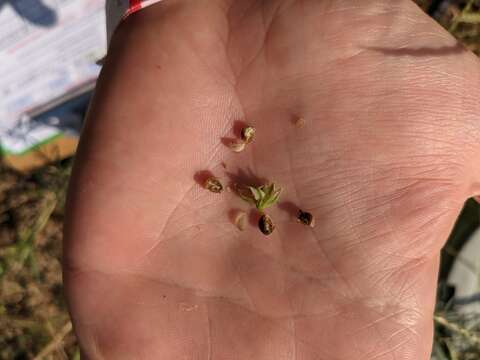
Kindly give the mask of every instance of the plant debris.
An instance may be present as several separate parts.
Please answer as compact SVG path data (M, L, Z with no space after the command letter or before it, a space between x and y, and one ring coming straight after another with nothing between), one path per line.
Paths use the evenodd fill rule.
M299 222L305 225L313 228L315 225L315 219L313 215L311 213L302 211L303 210L299 210L298 216L297 218Z
M223 186L220 181L216 178L215 177L211 177L206 180L204 187L208 190L214 193L221 193L223 190Z
M264 235L268 236L272 234L275 229L275 224L274 224L272 219L269 215L265 214L264 214L260 217L258 225L260 230Z
M241 132L241 138L244 143L247 144L251 143L254 139L256 130L255 129L255 128L251 126L246 126L248 127L244 127Z

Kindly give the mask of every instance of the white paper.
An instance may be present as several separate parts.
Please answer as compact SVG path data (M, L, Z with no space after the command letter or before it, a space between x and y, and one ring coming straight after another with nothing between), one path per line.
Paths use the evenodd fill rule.
M38 108L68 93L93 83L97 77L100 69L96 62L106 54L105 13L105 4L103 0L0 0L0 144L3 151L9 153L22 153L39 143L47 140L62 132L59 128L50 124L29 122L29 115L36 112Z

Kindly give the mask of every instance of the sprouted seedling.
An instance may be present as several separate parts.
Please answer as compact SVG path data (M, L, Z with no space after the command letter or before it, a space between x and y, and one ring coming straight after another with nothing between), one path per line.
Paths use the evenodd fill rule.
M259 186L259 187L248 186L245 188L239 190L239 196L246 201L256 206L260 213L263 213L266 208L274 204L278 201L282 188L277 188L275 184L271 182L271 184Z
M271 217L265 214L265 209L278 202L282 189L278 187L273 183L267 185L263 185L258 187L249 186L243 189L239 189L238 193L241 198L255 206L261 214L258 225L262 233L269 236L275 229L275 225Z

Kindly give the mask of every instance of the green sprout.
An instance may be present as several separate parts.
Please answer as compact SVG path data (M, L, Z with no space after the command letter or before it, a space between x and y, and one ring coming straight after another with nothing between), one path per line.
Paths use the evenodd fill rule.
M240 197L246 201L250 203L254 204L260 213L264 213L264 210L270 206L275 204L278 200L280 196L282 190L281 188L277 188L275 184L271 182L271 184L259 186L259 187L248 186L240 191L239 192Z

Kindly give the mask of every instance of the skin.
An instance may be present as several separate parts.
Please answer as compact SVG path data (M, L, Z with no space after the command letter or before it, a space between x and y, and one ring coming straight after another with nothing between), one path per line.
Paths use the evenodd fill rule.
M128 18L115 32L83 133L69 193L65 251L66 292L73 321L85 359L398 360L429 359L439 252L466 198L479 193L479 106L480 74L478 59L463 48L410 1L286 0L166 0ZM198 185L207 169L223 180L254 183L265 177L284 188L279 205L266 210L276 222L276 230L268 239L258 231L254 212L244 233L231 224L235 208L250 211L250 206L231 193L213 194ZM221 138L232 137L239 120L245 120L257 129L256 140L238 155L222 144ZM293 217L300 207L316 216L315 229L297 223ZM307 121L302 129L291 124L298 115Z

